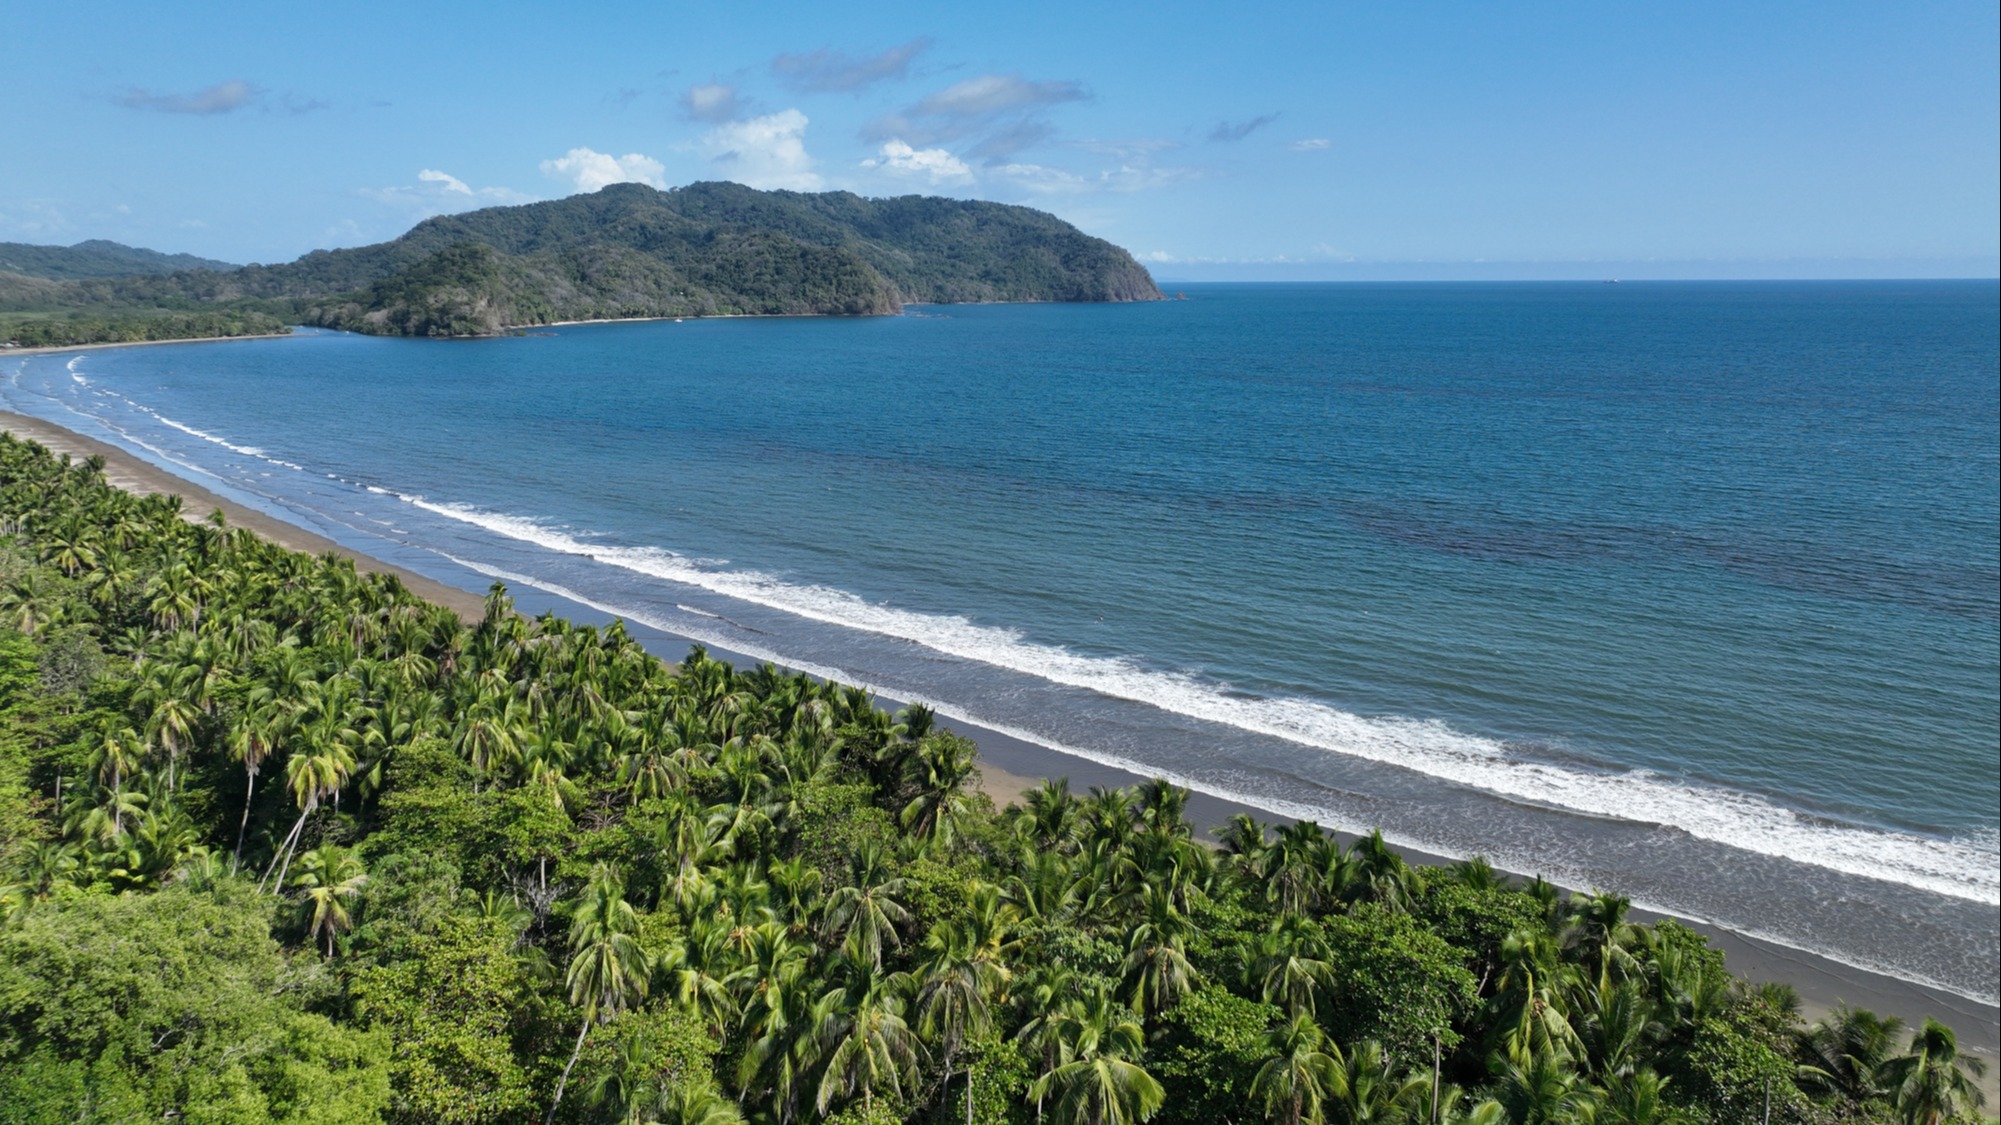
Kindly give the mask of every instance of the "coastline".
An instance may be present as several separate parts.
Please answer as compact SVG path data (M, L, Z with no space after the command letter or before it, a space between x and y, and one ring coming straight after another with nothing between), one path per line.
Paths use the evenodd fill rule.
M1977 1083L1993 1105L2001 1082L2001 1009L1710 925L1683 919L1724 952L1731 971L1754 980L1784 981L1798 989L1805 1018L1816 1019L1844 1003L1903 1018L1911 1025L1930 1015L1956 1029L1962 1049L1988 1062L1988 1075ZM482 613L483 595L375 559L310 531L229 500L116 447L35 418L0 411L0 429L75 457L103 455L107 482L137 494L172 493L185 498L187 519L198 520L218 509L233 526L245 527L283 546L316 554L331 552L353 559L361 570L396 574L413 593L475 619ZM980 746L981 789L1003 807L1043 777L1069 776L1073 792L1084 793L1093 785L1127 786L1144 777L1079 759L970 723L947 719L942 724L972 738ZM1268 823L1283 824L1284 818L1250 807L1195 793L1187 813L1199 830L1211 830L1239 811ZM603 621L609 616L538 589L512 590L523 613L551 609L580 621ZM633 624L629 629L668 660L690 639ZM1433 865L1450 862L1409 848L1398 849L1413 863ZM12 354L82 351L83 347L9 350ZM719 658L752 663L751 657L712 648ZM88 347L140 346L137 342L84 346ZM1636 920L1659 917L1635 910ZM885 707L898 702L882 697Z
M233 336L193 337L136 341L111 341L60 346L18 347L0 349L0 357L42 355L80 351L162 345L230 342L240 340L266 340L287 338L297 334L289 329L285 332Z

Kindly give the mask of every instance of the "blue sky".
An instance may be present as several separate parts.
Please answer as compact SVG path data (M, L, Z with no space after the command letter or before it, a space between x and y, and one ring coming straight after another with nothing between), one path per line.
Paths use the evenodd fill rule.
M0 240L64 243L95 237L240 261L285 261L311 249L391 239L428 214L567 195L623 178L664 186L724 178L764 187L986 198L1041 207L1134 251L1162 278L1995 276L2001 241L2001 81L1996 4L1692 3L1682 5L1463 3L869 5L370 3L176 5L25 0L7 13L0 114Z

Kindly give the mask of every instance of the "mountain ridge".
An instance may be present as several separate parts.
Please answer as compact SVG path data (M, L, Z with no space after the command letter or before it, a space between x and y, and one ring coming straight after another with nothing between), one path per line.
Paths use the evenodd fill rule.
M843 192L762 191L731 183L706 182L665 191L624 183L558 200L426 218L397 239L362 247L313 251L289 263L149 276L99 277L58 283L60 290L17 282L11 291L43 304L184 310L225 305L366 334L478 337L547 323L657 316L766 315L883 315L914 303L1158 300L1162 296L1144 267L1122 249L1043 212L1021 206L920 196L870 199Z

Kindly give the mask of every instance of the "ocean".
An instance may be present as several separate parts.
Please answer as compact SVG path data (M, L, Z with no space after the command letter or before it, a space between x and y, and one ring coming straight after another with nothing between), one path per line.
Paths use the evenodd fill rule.
M896 318L715 320L583 325L485 341L417 341L315 332L285 339L0 358L0 405L118 444L223 493L380 557L473 589L499 578L718 646L911 698L1073 756L1151 774L1283 815L1525 870L1994 1004L2001 937L2001 285L1982 282L1187 285L1184 299L1141 305L922 306Z

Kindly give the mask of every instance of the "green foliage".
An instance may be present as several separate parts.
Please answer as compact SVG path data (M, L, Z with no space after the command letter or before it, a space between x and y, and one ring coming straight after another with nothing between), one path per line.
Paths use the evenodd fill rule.
M1192 1125L1241 1118L1250 1103L1253 1082L1266 1057L1266 1033L1284 1018L1277 1006L1241 997L1214 985L1190 995L1166 1015L1164 1037L1151 1047L1152 1069L1167 1090L1167 1102L1159 1121Z
M1341 1041L1376 1040L1400 1060L1429 1058L1434 1035L1449 1049L1459 1041L1457 1029L1474 1013L1478 1000L1475 979L1462 964L1462 954L1416 919L1366 903L1347 915L1327 918L1325 936L1332 951L1334 1015L1329 1028Z
M1025 1125L1034 1118L1025 1095L1033 1077L1029 1061L1018 1043L986 1038L969 1044L962 1059L965 1074L954 1083L954 1090L946 1092L948 1101L945 1116L952 1122L972 1121L976 1125ZM965 1103L967 1088L972 1092L972 1111L969 1118Z
M62 347L91 344L282 334L288 330L284 321L266 313L244 308L195 311L171 311L140 308L120 311L0 316L0 339L25 347Z
M224 885L211 896L171 888L152 895L76 896L35 905L0 935L0 1067L15 1059L49 1078L47 1089L66 1113L91 1113L93 1102L110 1102L152 1118L177 1114L189 1120L312 1120L375 1121L388 1099L386 1038L332 1022L299 1006L312 976L291 966L270 934L267 912L256 907L245 888ZM327 1105L337 1117L316 1116Z
M532 1104L535 1092L517 1054L534 1012L535 982L514 952L517 934L504 920L462 916L446 917L435 933L415 935L396 960L362 969L351 985L357 1019L362 1026L386 1033L394 1047L389 1071L396 1094L396 1120L464 1123L502 1121Z
M1717 1122L1750 1122L1763 1120L1768 1101L1775 1117L1791 1117L1807 1101L1795 1083L1796 1067L1785 1039L1776 1035L1752 1012L1740 1007L1721 1015L1705 1018L1694 1027L1691 1044L1672 1073L1672 1095L1706 1111Z

